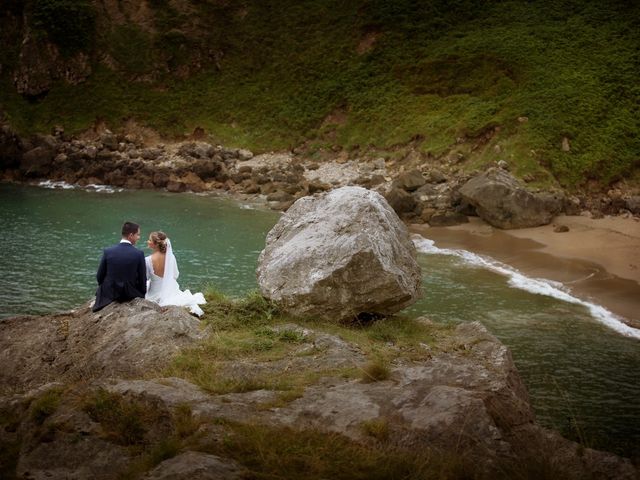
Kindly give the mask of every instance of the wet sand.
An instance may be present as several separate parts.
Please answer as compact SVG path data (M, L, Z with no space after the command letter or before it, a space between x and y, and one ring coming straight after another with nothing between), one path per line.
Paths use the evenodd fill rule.
M558 216L551 225L517 230L502 230L494 228L477 218L470 218L470 223L451 227L430 227L426 225L411 225L410 230L432 240L441 248L458 248L489 256L516 268L528 276L559 281L566 285L574 295L604 306L632 327L640 328L640 221L632 218L613 217L600 219L572 216ZM567 225L569 232L556 233L553 228L558 225Z

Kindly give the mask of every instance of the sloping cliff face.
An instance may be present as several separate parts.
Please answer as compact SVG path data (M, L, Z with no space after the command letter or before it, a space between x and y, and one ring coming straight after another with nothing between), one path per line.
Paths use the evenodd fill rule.
M286 355L235 359L210 338L225 336L224 324L209 323L211 330L202 330L197 320L175 306L164 310L146 301L138 300L123 305L112 304L96 315L86 307L62 315L14 318L0 322L0 350L3 367L0 382L0 442L5 453L0 468L5 478L118 478L124 474L148 478L172 478L201 469L205 478L230 478L278 470L268 459L272 453L281 465L300 465L301 458L290 460L291 450L312 441L315 450L330 451L328 463L340 475L362 475L362 452L369 452L387 460L390 454L403 456L415 475L437 475L443 458L456 458L451 477L506 478L543 467L554 478L636 478L637 471L627 460L582 447L536 425L527 394L507 349L478 323L464 324L448 334L418 319L438 340L430 345L424 344L391 362L385 374L366 368L371 355L359 345L314 323L314 327L273 319L251 330L262 342L279 339L287 345ZM215 378L219 387L195 385L204 379L167 377L169 366L194 360L177 352L198 352L198 358L216 358ZM331 463L341 449L355 452L347 464ZM293 392L285 386L296 379L304 381ZM361 378L347 372L362 369L369 373ZM183 371L197 371L195 363Z
M32 0L25 2L10 0L0 10L1 37L7 50L0 56L0 66L9 75L17 92L27 98L36 99L46 95L58 81L72 86L88 80L96 67L102 66L125 73L130 81L154 81L163 73L183 78L200 70L205 57L215 60L223 55L211 41L211 25L203 25L190 2L163 2L100 0Z
M168 136L182 136L199 127L222 143L259 152L297 148L310 154L344 155L351 159L384 157L403 163L418 155L420 162L447 159L468 171L491 162L508 161L517 176L547 186L556 182L566 187L607 187L637 171L638 125L634 114L638 99L635 54L640 43L635 22L639 15L637 2L576 2L560 7L554 0L513 0L506 9L504 4L470 0L460 2L359 0L354 2L273 0L247 0L241 3L209 0L5 0L0 6L0 83L0 107L20 133L48 132L57 124L76 134L104 121L115 131L131 118Z

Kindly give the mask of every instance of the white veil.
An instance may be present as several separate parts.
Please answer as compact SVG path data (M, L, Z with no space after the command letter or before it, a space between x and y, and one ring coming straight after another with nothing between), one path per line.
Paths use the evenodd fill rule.
M165 260L164 269L164 273L159 293L161 298L168 302L179 292L179 286L176 280L179 275L179 273L176 260L172 250L170 239L166 238L166 245Z
M205 304L206 300L201 292L193 294L188 290L181 291L177 279L179 275L176 258L173 253L172 246L170 241L167 237L166 242L164 273L162 278L159 293L159 304L163 306L169 305L188 306L191 312L199 316L203 315L203 310L197 305Z

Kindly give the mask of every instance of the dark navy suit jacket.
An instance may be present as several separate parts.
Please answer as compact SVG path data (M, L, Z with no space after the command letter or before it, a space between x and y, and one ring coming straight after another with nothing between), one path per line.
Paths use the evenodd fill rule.
M123 302L138 297L144 298L146 291L146 270L144 253L129 243L122 242L114 246L104 249L103 255L97 273L98 288L96 294L96 298L93 308L94 313L114 301Z

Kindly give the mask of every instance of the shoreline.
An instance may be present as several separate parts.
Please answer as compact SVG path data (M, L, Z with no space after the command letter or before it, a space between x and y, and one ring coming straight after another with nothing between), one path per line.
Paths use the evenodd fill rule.
M625 324L640 330L640 221L634 218L610 217L599 219L565 215L556 217L551 224L539 227L514 230L502 230L492 227L477 217L469 217L469 223L448 227L430 227L426 225L414 224L409 225L409 230L433 241L440 248L458 248L489 256L512 267L533 278L542 278L562 283L577 297L603 306L619 317ZM557 233L553 229L560 224L569 227L569 232Z

